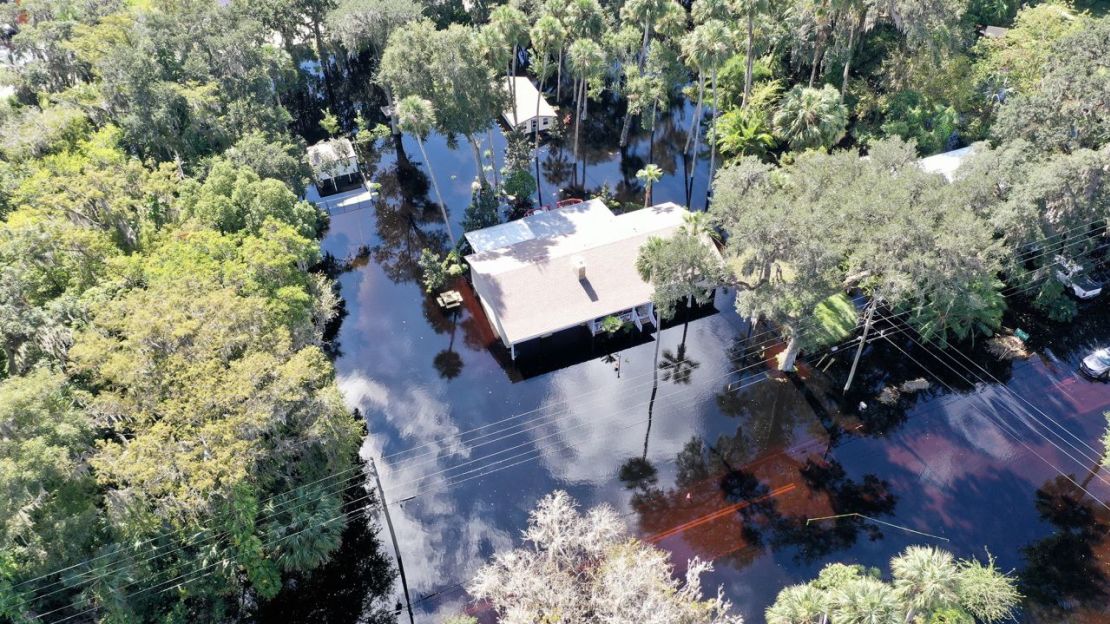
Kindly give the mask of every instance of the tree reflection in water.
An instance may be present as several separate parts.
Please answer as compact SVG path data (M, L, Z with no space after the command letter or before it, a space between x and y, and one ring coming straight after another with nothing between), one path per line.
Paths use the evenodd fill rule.
M426 248L441 252L447 249L447 233L438 227L442 219L437 205L429 201L427 196L429 185L427 176L404 157L399 156L391 167L378 176L377 181L380 185L378 199L374 206L375 224L379 241L371 250L372 256L389 278L396 283L417 282L420 276L418 261L422 249ZM400 154L404 153L403 147L396 141L394 150Z
M1110 512L1093 502L1069 479L1060 476L1041 487L1036 494L1036 508L1042 519L1055 527L1054 533L1023 548L1022 552L1026 563L1020 574L1023 592L1027 597L1026 609L1040 622L1106 622L1110 617L1110 582L1107 577L1106 563L1110 558Z
M716 396L719 408L742 423L732 435L723 435L713 442L693 437L676 457L676 479L673 489L658 488L654 474L644 478L645 471L630 460L622 468L622 481L636 490L632 502L647 540L686 550L706 558L729 560L734 567L743 567L770 549L790 552L798 562L812 562L854 545L862 537L874 540L882 536L879 525L857 516L807 523L807 519L850 514L877 517L894 513L897 501L887 482L870 473L853 479L839 462L829 456L828 450L860 428L858 418L843 414L837 402L828 396L825 379L815 376L798 386L784 379L752 385L741 393L726 388Z

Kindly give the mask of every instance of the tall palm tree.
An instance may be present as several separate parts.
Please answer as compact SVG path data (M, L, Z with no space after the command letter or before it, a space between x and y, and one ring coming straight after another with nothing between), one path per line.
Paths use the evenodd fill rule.
M645 185L644 202L645 209L650 205L651 191L653 184L661 179L663 172L661 168L654 164L649 164L636 172L636 178L642 181Z
M719 67L724 63L731 54L733 49L733 34L723 21L712 19L698 26L695 30L702 31L696 40L701 49L701 54L711 69L711 83L713 94L713 118L710 130L711 155L709 173L709 184L707 184L707 210L708 208L708 194L712 186L712 182L715 171L715 165L717 146L717 121L720 116L719 103L718 74Z
M516 74L519 49L528 45L529 30L527 17L518 9L510 5L506 4L497 7L490 12L490 20L487 26L493 30L508 53L509 58L506 69L506 80L510 97L514 104L512 108L514 128L518 122L515 105L516 95L514 78Z
M589 83L602 73L605 68L606 57L603 49L597 42L589 39L580 39L572 43L568 52L571 70L577 82L575 101L575 128L574 151L576 163L579 158L579 140L581 119L585 117L587 113Z
M703 105L706 77L704 59L701 54L702 48L698 40L700 33L695 30L691 30L682 37L679 43L681 57L691 71L696 75L696 101L694 113L691 122L691 128L692 132L688 132L684 149L684 153L689 153L692 141L696 158L697 140L700 136L700 124Z
M543 205L540 180L538 175L539 163L539 117L543 94L543 86L547 76L549 59L553 51L561 49L566 35L566 31L562 24L555 18L549 15L543 15L531 29L530 36L534 52L540 59L541 67L537 77L538 83L535 113L536 121L534 128L534 157L536 161L537 175L537 205Z
M765 12L768 8L768 0L736 0L736 8L745 15L746 27L746 59L744 87L741 108L747 108L749 104L752 90L754 54L754 23L756 15Z
M872 0L841 0L845 4L844 9L850 18L853 12L856 18L849 28L849 39L846 50L846 57L844 63L840 93L840 99L842 103L845 94L855 47L858 39L866 25L867 17L870 6Z
M791 148L798 151L822 147L828 148L839 142L846 132L848 117L847 108L841 103L839 92L829 84L818 90L797 85L784 95L779 108L773 117L773 124L777 134L786 140Z
M424 142L428 134L435 123L435 111L431 102L417 96L407 96L398 103L397 108L398 123L402 130L413 134L417 140L420 151L432 182L443 220L453 247L457 244L448 216L443 198L430 160L427 155Z

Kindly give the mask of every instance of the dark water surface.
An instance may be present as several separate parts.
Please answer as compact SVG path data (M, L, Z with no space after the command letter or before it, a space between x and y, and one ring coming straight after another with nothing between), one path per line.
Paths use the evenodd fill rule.
M715 561L705 587L721 585L748 622L763 622L762 612L783 586L812 578L827 562L840 561L880 566L909 544L937 544L961 556L996 557L999 567L1022 574L1029 622L1108 622L1110 537L1110 471L1095 472L1110 387L1077 377L1076 364L1094 346L1110 343L1110 314L1104 301L1086 307L1077 323L1056 328L1014 319L1033 335L1036 355L1004 364L969 345L959 347L986 371L958 355L921 347L895 325L866 352L854 391L845 399L841 392L852 349L813 358L794 376L770 375L766 360L780 346L764 328L750 329L732 310L731 293L718 292L715 307L666 328L661 334L664 368L652 402L653 341L649 335L566 345L553 341L524 350L518 367L510 365L471 297L457 314L444 314L420 288L416 264L421 248L447 245L437 206L430 203L417 145L404 137L408 166L386 145L368 163L369 178L383 184L374 205L334 215L322 247L350 265L338 278L347 310L337 338L339 383L348 402L365 416L369 433L362 452L377 459L420 622L434 622L465 607L463 584L495 552L517 544L528 513L540 496L564 488L585 506L608 503L625 517L632 532L670 551L679 572L692 555ZM668 172L655 188L653 200L686 203L681 154L691 105L667 113L655 132L654 159L643 131L623 154L616 147L620 117L596 112L588 132L586 188L606 185L632 202L643 197L633 174L651 158ZM475 169L469 148L433 135L427 146L457 233ZM552 146L543 155L544 192L574 186L572 156ZM922 377L931 387L884 405L876 399L882 387ZM703 207L707 164L702 158L693 194L695 208Z

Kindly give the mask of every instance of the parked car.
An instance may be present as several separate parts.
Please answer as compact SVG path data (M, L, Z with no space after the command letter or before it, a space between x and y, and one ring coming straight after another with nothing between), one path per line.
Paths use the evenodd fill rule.
M1095 351L1086 357L1080 364L1080 368L1083 373L1095 379L1110 379L1110 348L1104 348Z
M1079 299L1084 300L1092 299L1101 293L1103 284L1095 280L1085 273L1079 264L1062 256L1057 256L1054 272L1056 278Z

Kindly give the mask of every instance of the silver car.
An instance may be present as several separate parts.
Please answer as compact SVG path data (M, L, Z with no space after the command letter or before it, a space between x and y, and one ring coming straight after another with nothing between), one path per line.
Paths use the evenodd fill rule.
M1110 379L1110 348L1104 348L1095 351L1086 357L1080 364L1080 368L1084 374L1096 379Z

